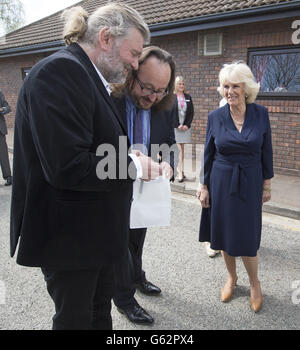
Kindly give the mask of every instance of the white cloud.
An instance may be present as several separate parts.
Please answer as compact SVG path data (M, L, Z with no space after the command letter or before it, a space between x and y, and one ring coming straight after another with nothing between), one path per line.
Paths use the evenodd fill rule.
M20 0L23 4L25 10L26 20L26 24L28 24L50 15L65 8L74 4L78 3L80 0L53 0L49 1L31 0Z

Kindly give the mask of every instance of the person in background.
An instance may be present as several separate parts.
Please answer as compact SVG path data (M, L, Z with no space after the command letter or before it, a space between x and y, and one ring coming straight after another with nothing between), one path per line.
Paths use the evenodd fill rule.
M127 251L128 230L133 181L138 177L147 180L160 176L160 166L144 155L129 155L120 148L120 138L126 140L128 148L130 145L122 121L111 99L109 83L123 82L130 71L138 69L138 61L143 49L143 45L149 41L149 29L139 13L125 4L110 3L97 9L90 15L80 6L64 11L65 26L63 35L68 46L37 63L26 77L18 98L14 142L14 175L11 212L11 257L15 254L18 243L17 263L24 266L41 267L46 283L48 292L55 304L55 314L53 318L53 330L69 330L112 329L111 302L114 290L114 266ZM116 165L118 171L110 177L100 165L108 159ZM113 151L108 157L97 149L108 144ZM120 163L125 167L120 170Z
M222 97L226 98L227 104L210 113L208 117L205 148L204 153L204 165L203 176L200 174L200 184L196 194L202 206L199 238L200 242L209 241L212 249L221 250L228 273L228 279L221 291L221 301L228 302L232 297L238 278L236 268L236 257L241 256L249 277L250 287L250 305L253 311L257 312L261 309L263 298L258 273L258 257L257 252L260 246L262 223L262 204L271 199L271 179L273 175L273 158L270 123L267 108L254 103L259 90L259 85L255 82L254 77L250 69L244 62L239 61L224 65L219 74L219 91Z
M171 55L167 52L155 46L149 46L144 49L139 61L139 70L129 75L124 85L116 86L112 93L113 98L128 133L130 141L133 147L142 145L148 156L151 154L152 146L165 144L171 147L176 144L173 125L174 117L174 97L173 93L175 76L175 64ZM134 296L137 288L140 292L152 296L161 294L161 289L146 279L146 274L142 267L142 261L143 249L147 228L130 229L129 236L128 256L123 259L115 268L116 289L113 300L119 312L123 314L133 323L153 324L154 320L152 316L140 306ZM170 153L170 157L162 152L161 165L170 181L173 177L176 158L177 155Z
M175 120L174 124L175 130L175 138L180 150L180 153L178 165L178 182L182 183L186 177L184 173L184 144L191 143L191 124L193 120L194 114L194 108L192 99L190 95L185 92L186 86L184 78L181 76L177 76L175 80L175 89L174 91L176 96L175 109Z
M12 178L10 165L9 160L8 149L6 141L7 129L6 123L4 115L10 112L11 110L10 106L9 105L5 99L5 97L2 91L0 89L0 164L2 172L3 178L5 181L5 186L11 186L12 184Z

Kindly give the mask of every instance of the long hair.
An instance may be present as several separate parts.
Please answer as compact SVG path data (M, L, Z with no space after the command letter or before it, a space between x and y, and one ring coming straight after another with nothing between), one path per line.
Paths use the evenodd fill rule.
M100 7L89 16L87 12L83 8L79 6L68 9L63 12L62 17L64 19L65 23L63 34L66 44L69 45L74 42L83 43L92 46L97 46L98 38L99 33L104 27L108 27L108 30L111 35L117 38L126 36L130 28L135 28L139 30L143 37L145 43L148 43L150 39L150 32L148 27L141 15L135 10L129 6L123 3L112 2L104 6Z
M154 56L161 62L169 64L171 71L171 75L169 83L167 87L168 93L160 102L153 107L157 110L168 110L172 108L175 99L173 94L175 81L175 72L176 68L175 63L171 54L164 50L156 46L150 46L144 48L142 53L139 59L139 66L142 66L149 58ZM112 86L112 94L117 97L123 96L132 91L134 85L136 80L137 72L135 71L130 71L128 75L124 84L116 84Z

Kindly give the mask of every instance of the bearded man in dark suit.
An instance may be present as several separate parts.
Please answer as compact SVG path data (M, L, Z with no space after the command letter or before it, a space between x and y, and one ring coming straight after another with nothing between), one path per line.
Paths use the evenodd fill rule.
M160 155L161 165L164 169L169 179L174 179L173 174L178 154L174 132L175 111L174 104L174 96L175 64L171 55L167 52L155 46L149 46L144 49L139 61L139 69L128 76L124 85L114 87L112 95L128 133L131 145L141 147L147 155L151 155L153 159L157 161L157 155L154 151L156 144L163 150ZM116 290L113 300L119 311L134 323L152 324L154 320L150 314L140 306L134 296L137 287L143 293L149 295L157 295L161 293L161 289L147 280L145 272L142 268L142 259L143 249L147 228L130 229L129 237L128 256L123 258L123 262L117 265L115 270L116 282Z
M143 19L135 10L124 4L112 3L97 9L90 17L81 6L65 11L65 41L69 46L37 63L26 78L18 99L15 127L14 150L14 174L11 215L11 255L13 256L19 241L17 264L42 268L48 291L55 304L56 313L53 319L53 329L112 329L111 300L113 293L113 266L125 253L127 247L129 214L132 194L132 182L137 177L145 178L156 177L162 169L147 157L135 154L129 155L125 152L125 161L129 167L119 172L121 160L120 137L127 139L125 127L111 100L109 84L123 81L129 71L138 69L138 60L144 44L149 38L149 30ZM109 157L115 162L117 171L113 178L105 176L104 170L98 165L107 157L96 152L101 145L110 145L116 153ZM149 168L153 171L145 175L144 170Z

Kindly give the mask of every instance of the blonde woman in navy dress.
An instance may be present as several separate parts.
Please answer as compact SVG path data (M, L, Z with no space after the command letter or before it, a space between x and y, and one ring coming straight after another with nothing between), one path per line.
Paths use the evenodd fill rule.
M191 143L191 124L193 120L194 112L193 102L191 96L185 92L186 85L183 76L177 76L175 80L175 89L176 99L175 112L176 116L174 128L176 141L179 146L180 152L179 160L178 165L178 182L183 182L185 178L184 171L184 144Z
M210 113L208 118L202 174L200 174L200 184L197 190L197 196L202 206L199 240L211 242L211 249L221 250L228 273L228 278L221 292L221 301L226 302L231 299L238 278L236 270L236 257L241 256L249 277L250 287L250 306L256 313L262 308L262 293L258 275L258 259L257 252L260 246L262 221L262 204L271 199L271 179L273 175L273 161L270 124L267 108L254 103L260 86L255 81L250 68L242 61L224 65L219 74L220 85L218 91L227 100L227 104Z

